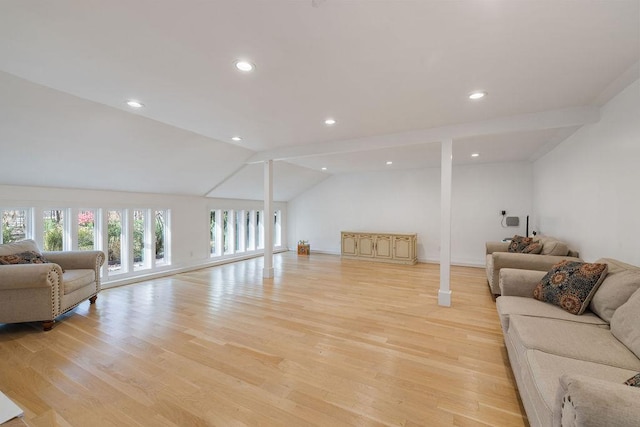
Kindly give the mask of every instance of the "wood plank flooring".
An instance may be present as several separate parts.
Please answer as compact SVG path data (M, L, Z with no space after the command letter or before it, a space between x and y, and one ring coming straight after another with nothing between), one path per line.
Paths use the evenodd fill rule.
M38 324L0 325L0 389L26 411L24 421L31 426L506 426L527 426L506 355L497 314L482 269L459 267L452 268L453 307L447 308L437 306L439 266L427 264L411 266L375 263L317 254L301 258L291 252L275 255L276 278L262 281L262 258L205 269L102 291L94 307L84 302L72 313L64 316L50 332L42 333Z

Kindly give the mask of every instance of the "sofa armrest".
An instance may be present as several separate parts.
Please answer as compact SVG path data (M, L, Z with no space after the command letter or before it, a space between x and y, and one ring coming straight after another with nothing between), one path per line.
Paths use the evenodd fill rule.
M533 297L533 292L538 283L539 283L546 273L541 271L504 268L499 271L499 286L501 291L501 295L506 296L510 296Z
M627 427L637 426L640 419L640 388L628 386L620 383L611 382L578 375L563 375L560 379L560 393L564 392L560 416L562 426L578 426L582 427L601 426L610 426Z
M100 251L55 251L53 252L42 252L43 256L48 260L61 266L64 270L85 269L93 269L97 272L104 262L105 256L104 252Z
M486 254L491 254L495 252L508 252L509 242L486 242Z
M62 271L59 265L52 263L46 263L42 264L23 264L0 266L0 290L11 290L22 289L56 287L56 294L62 277Z
M546 272L550 270L552 266L563 260L580 261L582 259L573 257L519 253L499 252L492 253L493 261L493 268L498 270L504 268L512 268L530 270L544 271Z

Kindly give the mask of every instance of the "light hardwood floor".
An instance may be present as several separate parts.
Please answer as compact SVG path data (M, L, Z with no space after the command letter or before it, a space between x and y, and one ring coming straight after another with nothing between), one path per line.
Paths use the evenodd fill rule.
M64 316L51 332L41 332L39 324L0 325L0 389L24 409L26 423L31 426L342 426L526 426L506 354L497 314L482 269L459 267L452 268L453 307L447 308L437 306L438 265L420 264L413 266L382 264L317 254L302 258L286 252L275 256L276 278L262 281L262 258L182 274L103 291L94 307L84 302L72 314Z

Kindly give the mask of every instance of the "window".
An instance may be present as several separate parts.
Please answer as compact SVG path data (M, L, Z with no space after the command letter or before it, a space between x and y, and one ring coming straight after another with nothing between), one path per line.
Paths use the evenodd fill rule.
M168 249L167 251L168 241L167 230L168 212L165 210L155 210L155 222L154 229L155 239L154 252L156 265L162 265L169 264Z
M234 229L235 233L235 252L238 253L245 252L245 237L246 231L244 217L246 216L246 212L243 210L236 210L235 213Z
M219 256L220 252L218 247L220 239L218 238L219 234L220 223L219 219L220 215L219 211L215 210L210 210L210 256Z
M232 254L234 249L233 246L233 211L224 210L223 213L223 249L224 247L223 255Z
M255 209L250 211L246 212L245 225L246 223L245 230L245 239L246 237L245 247L247 251L251 251L255 250Z
M274 246L281 246L281 211L277 209L274 213L274 231L273 240Z
M6 209L1 211L2 215L0 226L0 243L9 243L25 239L30 237L30 209Z
M66 245L64 244L65 238L65 230L64 226L65 214L64 210L54 209L43 211L43 224L44 228L43 241L43 247L44 251L62 251Z
M107 241L108 263L108 268L109 274L115 274L123 272L123 254L122 249L123 237L123 212L120 210L109 210L107 213L107 233L108 237Z
M256 211L256 249L264 249L264 212L261 210Z
M86 210L79 210L77 217L77 233L78 250L94 250L96 247L96 222L95 220L96 214L95 210L88 209Z
M150 266L149 258L147 253L148 244L147 230L148 226L148 216L146 210L133 210L133 238L132 242L133 250L133 270L135 271L151 267ZM146 241L147 245L145 246Z

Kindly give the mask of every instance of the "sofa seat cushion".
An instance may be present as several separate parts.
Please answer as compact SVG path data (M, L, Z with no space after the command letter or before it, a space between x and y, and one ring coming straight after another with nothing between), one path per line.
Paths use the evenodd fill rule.
M560 356L602 364L630 370L640 370L640 360L624 345L614 337L610 330L594 325L563 320L525 316L511 315L509 322L509 328L507 334L517 351L518 359L522 364L522 355L528 350L537 350Z
M559 420L561 415L560 398L557 396L561 393L560 376L567 374L575 374L582 375L597 379L610 381L621 384L633 374L633 370L626 369L580 360L560 356L536 350L527 350L521 368L522 376L536 414L540 421L544 421L543 425L552 425L548 422L552 419Z
M62 284L64 288L63 294L67 295L79 289L92 283L96 281L95 271L90 269L77 269L75 270L69 270L64 272L63 277Z
M515 296L500 296L496 301L496 306L501 322L502 327L504 334L508 331L510 315L517 315L537 317L548 318L595 325L608 329L608 323L597 316L593 313L588 311L580 315L574 315L557 306L545 303L532 298Z

